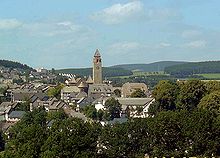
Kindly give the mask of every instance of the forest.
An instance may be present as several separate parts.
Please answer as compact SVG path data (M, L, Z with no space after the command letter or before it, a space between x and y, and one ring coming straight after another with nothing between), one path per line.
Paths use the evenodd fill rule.
M102 70L104 79L106 77L124 76L128 76L133 74L132 71L123 69L124 68L117 68L103 67ZM71 74L75 74L79 76L90 76L88 75L92 76L92 68L78 68L73 69L64 69L56 70L57 73L64 73Z
M30 67L25 64L22 64L18 62L6 60L0 60L0 67L10 68L14 69L13 68L19 69L25 71L34 71L34 69Z
M93 158L142 158L147 155L151 157L214 157L220 156L220 83L215 81L207 82L203 82L199 80L192 80L181 82L175 82L164 80L158 83L153 91L153 95L156 99L155 103L150 106L149 111L149 117L145 118L129 119L127 123L102 126L96 121L82 122L84 121L74 118L68 118L63 111L53 112L48 113L42 108L29 112L14 126L10 130L9 138L5 137L2 132L0 140L1 157L8 158L12 157L16 158L25 157L38 157L47 158L56 157Z
M119 77L110 78L111 82L112 80L112 85L115 87L121 87L124 83L129 82L144 83L148 85L148 87L152 90L157 84L160 80L168 80L173 81L173 82L177 80L175 77L166 75L151 75L147 76L142 75L138 76L131 76L123 78Z
M147 64L125 64L110 66L113 68L122 68L128 70L135 71L139 70L137 71L148 72L153 72L164 71L164 69L165 67L177 65L186 63L188 62L174 61L158 61L160 62L155 62Z
M206 62L191 62L183 64L181 64L173 66L169 66L164 69L165 73L172 75L176 77L187 77L198 74L211 73L220 73L220 61L208 61Z

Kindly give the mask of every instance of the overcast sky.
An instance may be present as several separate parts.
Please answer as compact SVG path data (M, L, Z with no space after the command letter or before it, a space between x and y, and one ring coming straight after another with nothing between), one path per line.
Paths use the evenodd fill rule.
M64 68L87 67L91 66L92 58L97 47L99 49L103 59L104 66L128 63L147 63L164 60L187 61L197 61L220 60L220 0L117 0L0 0L0 59L15 60L29 65L35 68L41 67L50 68Z

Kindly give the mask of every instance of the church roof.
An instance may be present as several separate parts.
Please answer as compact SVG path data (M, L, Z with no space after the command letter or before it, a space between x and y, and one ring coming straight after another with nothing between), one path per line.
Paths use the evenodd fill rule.
M86 83L91 84L93 83L93 81L91 77L92 76L89 76L86 82Z
M96 49L96 51L94 55L94 57L101 57L101 56L98 49Z
M80 92L75 96L78 98L82 98L87 97L87 93L85 92Z
M79 88L84 88L88 86L83 82L81 82L78 87Z
M78 92L80 92L80 89L76 86L65 86L61 91L65 93Z
M74 77L70 80L69 84L70 83L77 83Z

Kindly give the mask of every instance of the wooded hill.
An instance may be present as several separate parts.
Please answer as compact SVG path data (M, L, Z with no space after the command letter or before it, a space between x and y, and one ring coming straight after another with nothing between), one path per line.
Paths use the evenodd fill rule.
M103 77L107 77L122 76L128 76L133 74L132 71L123 69L124 68L116 68L104 67L102 68L103 70ZM56 70L57 73L63 73L72 74L76 74L80 76L87 76L91 75L92 77L92 68L80 68L76 69L64 69Z
M112 66L110 67L115 68L122 68L126 70L137 71L149 72L153 72L164 71L164 68L170 66L182 64L186 63L188 62L176 61L159 61L161 62L157 62L146 64L124 64Z
M167 73L174 76L179 77L186 77L197 74L212 73L220 73L220 61L207 61L205 62L193 62L181 64L173 66L169 66L164 69L165 73Z
M28 66L29 65L19 63L19 62L12 61L6 60L0 60L0 67L10 68L14 69L18 69L22 71L33 71L34 69L33 68Z

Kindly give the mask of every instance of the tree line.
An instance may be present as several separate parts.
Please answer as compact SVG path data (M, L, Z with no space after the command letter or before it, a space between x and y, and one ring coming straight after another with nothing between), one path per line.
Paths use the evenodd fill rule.
M43 111L33 112L25 116L22 121L18 123L11 129L10 138L5 140L6 143L5 150L1 152L1 157L8 158L14 157L16 158L25 157L29 158L30 157L36 158L40 157L45 158L59 157L88 158L135 158L142 158L146 155L153 157L187 157L198 156L202 157L209 156L220 156L220 118L210 111L208 110L202 109L190 113L184 110L176 112L172 111L164 111L159 113L154 117L142 119L134 119L122 124L109 125L102 127L101 125L94 122L84 122L81 120L74 118L69 118L59 114L53 122L52 126L48 126L47 122L46 113Z
M20 69L26 72L27 71L36 71L34 69L25 64L22 64L18 62L6 60L0 60L0 66L3 67L14 69Z
M173 66L169 66L164 69L165 73L167 73L174 76L179 77L186 77L191 76L196 74L211 73L220 73L220 61L208 61L206 62L191 62L183 64L181 64Z
M122 76L128 76L133 74L132 71L123 69L124 68L116 68L104 67L102 68L103 70L103 77L107 77ZM56 73L60 73L75 74L79 76L90 76L88 75L92 76L92 68L79 68L77 69L64 69L56 70Z
M112 80L112 85L115 87L121 87L123 84L128 82L143 83L147 84L150 89L153 90L153 89L157 84L160 80L167 80L174 81L178 80L174 77L166 75L151 75L147 76L141 75L143 76L132 76L125 78L120 78L118 77L110 78L111 82Z

